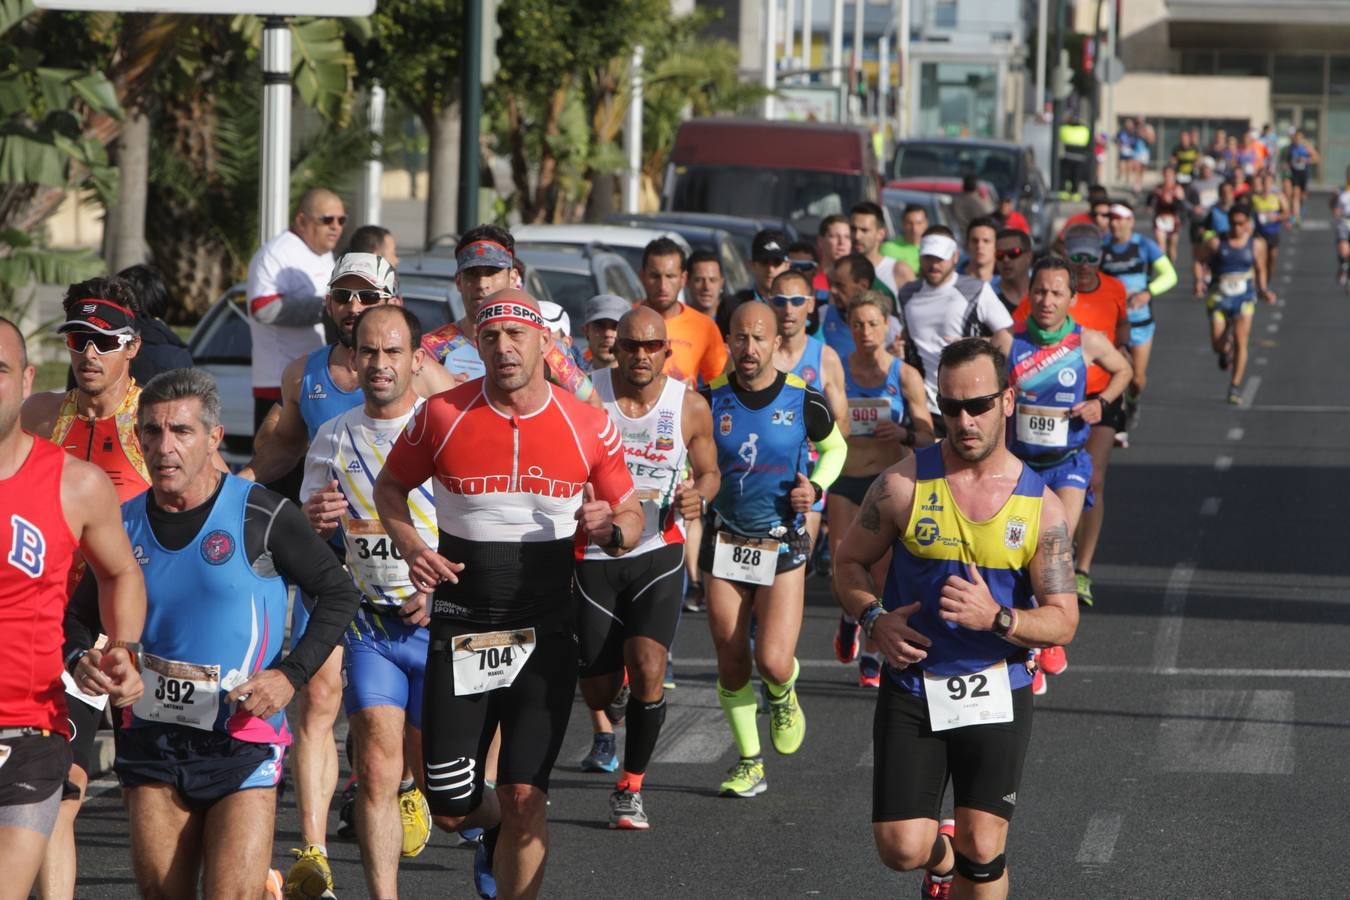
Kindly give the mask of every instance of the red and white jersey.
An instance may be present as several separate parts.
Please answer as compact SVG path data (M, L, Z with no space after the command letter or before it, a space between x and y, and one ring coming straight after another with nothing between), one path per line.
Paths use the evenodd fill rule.
M42 438L35 438L28 457L14 475L0 482L0 550L6 555L0 567L0 701L0 727L39 727L69 734L62 678L63 621L67 600L67 576L77 551L77 540L71 532L60 501L62 473L67 456L62 449Z
M404 485L418 485L432 478L439 529L452 536L479 542L539 542L573 538L585 483L592 484L597 498L617 505L634 492L633 481L626 466L619 431L605 413L577 399L566 390L550 384L550 399L536 412L520 417L497 409L488 400L481 377L429 398L412 418L390 452L385 467Z
M271 324L285 297L324 297L334 265L333 253L316 254L295 232L287 230L268 241L257 251L249 265L247 284L248 318L252 339L252 384L254 388L279 388L284 368L292 361L326 344L322 322L304 326L282 326Z

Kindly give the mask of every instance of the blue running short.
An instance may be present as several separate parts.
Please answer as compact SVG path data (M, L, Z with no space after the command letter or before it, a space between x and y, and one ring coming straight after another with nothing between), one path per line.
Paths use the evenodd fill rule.
M1032 467L1050 489L1055 492L1062 488L1080 489L1090 496L1089 489L1093 471L1091 455L1082 448L1073 451L1066 459L1044 468ZM1090 508L1091 504L1085 501L1085 508Z
M120 729L117 734L114 769L125 789L153 783L166 783L174 786L189 804L199 807L209 806L225 796L245 789L275 787L282 778L284 745L240 741L227 734L178 725L147 725Z
M429 644L429 629L408 623L395 612L384 614L374 612L363 606L344 633L343 694L345 712L350 716L360 710L377 706L391 706L405 710L407 724L420 730L422 725L423 687Z

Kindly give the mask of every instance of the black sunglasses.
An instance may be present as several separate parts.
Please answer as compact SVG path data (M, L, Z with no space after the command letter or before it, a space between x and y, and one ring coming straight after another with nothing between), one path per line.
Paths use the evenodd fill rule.
M317 216L313 218L325 226L330 226L334 224L341 226L345 226L347 219L346 215L328 215L324 216Z
M776 295L769 298L770 303L777 307L782 308L786 307L789 303L795 307L799 307L805 305L807 301L813 299L813 297L802 295Z
M649 356L663 351L667 348L667 341L663 339L641 340L626 338L619 338L616 342L619 349L627 354L634 354L640 349L644 350Z
M332 288L328 292L331 299L340 306L358 302L366 306L378 305L392 297L390 293L383 291L371 289L367 290L361 290L341 288Z
M939 397L937 403L942 416L949 418L957 418L963 411L973 417L977 417L989 411L1003 394L1002 390L988 395L965 399L956 399Z

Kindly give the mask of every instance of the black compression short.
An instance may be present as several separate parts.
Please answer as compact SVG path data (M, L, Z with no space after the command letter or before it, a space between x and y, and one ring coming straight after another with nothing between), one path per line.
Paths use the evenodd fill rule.
M577 565L573 587L582 678L619 672L624 667L623 644L627 638L640 636L652 639L669 650L674 638L682 605L684 572L684 547L682 543L669 545L635 556L625 556L610 560L582 560Z
M507 542L466 540L441 532L438 552L447 559L465 565L457 583L443 582L435 589L431 613L433 617L460 621L469 626L466 631L477 631L514 626L525 621L537 627L572 622L571 585L575 561L575 544L571 538L536 542Z
M1014 719L1011 723L969 726L933 733L925 699L896 686L888 671L883 672L874 715L873 822L894 821L915 818L939 819L945 784L951 778L955 807L983 810L1010 821L1013 816L1026 751L1032 730L1032 691L1029 686L1012 692Z
M72 735L70 741L73 764L90 774L93 764L93 755L97 732L103 721L104 711L89 705L66 693L67 716Z
M840 475L831 485L829 492L830 497L838 496L848 500L857 506L861 507L867 491L878 476L874 475L854 476Z
M805 565L812 549L811 536L803 525L800 529L790 531L782 540L786 546L779 556L775 574L783 574ZM716 528L705 527L699 551L699 566L701 571L711 573L714 561L715 540Z
M510 687L461 696L455 694L451 642L461 635L483 631L483 627L459 620L433 620L423 695L423 752L428 804L435 815L465 816L480 805L484 788L482 763L499 724L502 731L497 780L499 784L529 784L548 792L550 775L565 735L576 688L578 669L578 647L569 627L536 628L536 648Z

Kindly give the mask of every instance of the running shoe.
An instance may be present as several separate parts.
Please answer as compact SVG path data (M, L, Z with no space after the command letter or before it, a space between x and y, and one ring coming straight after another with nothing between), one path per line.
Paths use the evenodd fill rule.
M1033 672L1032 687L1034 695L1041 696L1045 694L1047 690L1045 673L1038 665Z
M612 773L616 771L619 763L616 752L616 739L613 733L595 733L593 737L591 752L581 761L581 768L583 772L595 772Z
M841 615L833 641L834 650L837 660L844 665L850 663L858 658L861 647L860 627L856 620L851 622L845 617Z
M776 752L787 756L796 752L803 742L806 729L804 714L799 704L795 688L788 691L786 696L779 699L770 698L769 706L771 739Z
M1051 646L1041 650L1039 657L1039 666L1049 675L1061 675L1067 668L1067 655L1063 646Z
M706 610L706 599L703 586L701 582L690 581L685 592L683 604L683 610L689 612L698 612Z
M1114 436L1114 444L1116 448L1126 449L1130 447L1128 433L1125 431L1117 431Z
M612 725L617 726L622 723L626 715L626 709L632 692L625 676L625 680L616 696L608 705L605 710L605 715Z
M330 900L335 897L333 880L330 866L324 851L316 845L308 843L303 850L291 849L297 858L290 868L285 878L284 889L286 900Z
M485 843L479 843L476 849L473 870L473 877L475 889L479 897L485 900L494 900L497 896L497 889L489 858L489 849Z
M345 840L351 840L356 838L355 820L355 801L359 788L359 784L353 777L344 789L341 798L338 815L339 821L337 832L338 837Z
M1079 603L1083 606L1092 607L1094 603L1093 592L1093 582L1090 574L1084 571L1078 570L1075 573L1076 590Z
M643 800L640 793L626 790L616 790L611 793L610 802L609 828L624 830L647 830L650 826L649 820L645 812Z
M285 891L284 879L280 871L276 869L269 869L265 880L264 893L265 900L284 900L284 889Z
M399 794L399 803L402 826L402 846L401 855L405 858L416 857L423 851L431 835L431 815L428 802L420 790L415 786Z
M722 796L735 796L745 798L751 798L762 793L768 788L762 758L756 757L751 759L741 758L728 772L728 777L721 783L719 791Z
M483 839L484 829L477 827L460 828L456 833L456 837L458 842L456 846L462 847L475 846L481 843Z
M865 687L880 688L881 666L880 660L876 657L864 654L859 657L859 687Z
M1230 386L1227 396L1227 403L1231 405L1241 405L1242 400L1240 389L1236 386Z
M938 898L938 900L945 900L949 897L953 878L951 874L944 876L938 876L925 870L921 886L921 898ZM954 837L955 823L953 819L946 819L941 822L939 833L947 836L949 840Z
M673 690L677 688L677 685L673 669L673 657L668 657L665 673L663 680L663 688L666 690Z

